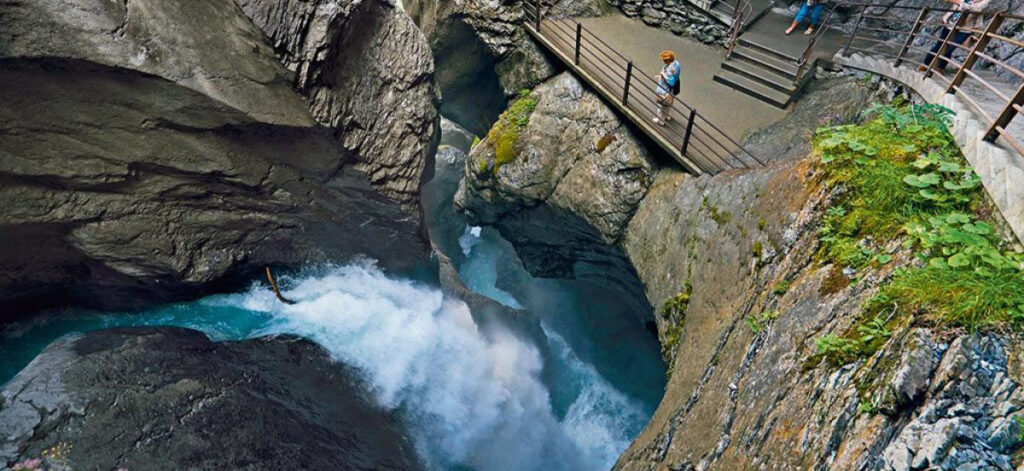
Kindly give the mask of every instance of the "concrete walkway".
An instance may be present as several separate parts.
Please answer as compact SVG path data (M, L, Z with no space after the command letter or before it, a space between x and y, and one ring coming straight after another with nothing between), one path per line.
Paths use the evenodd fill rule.
M658 73L663 66L658 55L662 49L674 50L682 67L682 86L679 98L697 109L700 113L730 136L740 142L751 131L779 121L788 114L788 110L782 110L718 83L712 79L726 53L721 47L705 45L617 14L603 17L578 19L585 27L627 57L631 58L638 67L650 73Z

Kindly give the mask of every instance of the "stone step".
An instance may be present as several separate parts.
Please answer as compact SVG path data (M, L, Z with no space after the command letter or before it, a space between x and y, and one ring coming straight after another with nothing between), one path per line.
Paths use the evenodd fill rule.
M771 88L761 83L739 74L732 71L723 69L718 72L714 77L715 81L777 107L784 108L788 105L791 99L791 95Z
M797 77L798 67L796 63L793 63L771 56L756 49L740 45L734 48L732 58L742 60L769 70L790 80L795 80Z
M722 68L740 75L760 83L768 87L791 96L796 92L796 82L778 74L771 70L749 63L751 62L732 60L727 60L722 63Z
M794 57L774 48L770 45L760 43L751 38L741 36L737 42L741 45L753 49L782 61L799 63L800 59L799 57Z

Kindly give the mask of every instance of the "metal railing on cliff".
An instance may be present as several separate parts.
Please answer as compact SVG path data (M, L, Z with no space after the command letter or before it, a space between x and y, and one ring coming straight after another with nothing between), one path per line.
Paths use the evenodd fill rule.
M639 128L691 172L697 174L716 174L726 170L762 167L764 162L749 152L740 144L704 117L694 108L676 97L674 105L668 110L668 116L673 119L665 126L652 125L652 120L658 109L654 93L658 81L655 75L643 71L631 60L620 53L580 23L569 17L547 13L539 0L532 0L523 4L527 31Z
M809 66L819 39L826 30L841 31L846 43L840 53L848 57L852 51L880 60L892 60L895 67L907 62L918 66L923 77L932 77L946 86L946 93L959 95L985 121L984 140L994 142L1000 138L1024 157L1024 145L1007 130L1014 119L1024 112L1024 71L990 54L990 46L1001 44L1024 50L1024 42L1000 33L1004 31L1024 28L1024 16L1003 11L992 14L986 22L980 13L961 12L950 25L942 20L947 13L956 12L950 9L872 4L840 3L831 8L824 21L802 55L799 74L814 73ZM994 68L1020 80L1014 91L1008 81L999 80L975 67L984 62ZM832 20L839 9L856 14L856 20L852 27L834 24ZM885 13L894 10L912 11L913 20ZM962 61L952 58L944 58L945 53L961 51ZM957 69L949 76L944 75L943 70L950 64ZM969 39L958 43L954 40L962 33ZM942 29L948 29L952 33L942 36ZM939 46L934 54L928 45ZM983 106L982 103L996 103L1000 106ZM967 87L967 80L979 86ZM927 55L932 55L932 59L926 62Z

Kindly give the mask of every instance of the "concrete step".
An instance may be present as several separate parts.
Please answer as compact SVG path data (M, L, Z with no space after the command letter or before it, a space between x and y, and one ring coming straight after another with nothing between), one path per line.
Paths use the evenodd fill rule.
M791 95L771 88L759 82L752 80L745 75L741 75L732 71L723 69L714 76L714 80L738 91L780 108L785 108L789 103L791 99Z
M769 44L763 44L752 38L741 36L738 41L739 44L745 47L756 50L767 55L778 59L782 61L791 62L800 62L800 57L794 57L773 47Z
M740 45L733 49L733 58L745 61L769 70L788 79L793 80L797 78L798 67L796 63L791 62L777 58L753 48Z
M791 96L796 92L796 83L788 78L778 74L771 70L749 63L751 62L732 60L727 60L722 63L722 68L740 75L760 83L768 87Z

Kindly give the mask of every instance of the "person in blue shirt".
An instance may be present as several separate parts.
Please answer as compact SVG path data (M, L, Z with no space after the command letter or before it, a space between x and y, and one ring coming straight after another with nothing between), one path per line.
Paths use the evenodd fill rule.
M658 85L656 89L656 102L658 106L658 110L654 122L660 125L664 125L672 118L667 114L674 101L674 97L679 91L680 83L681 65L676 60L674 52L666 50L661 52L660 56L665 66L658 76Z

